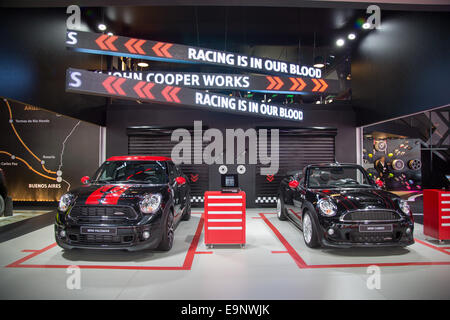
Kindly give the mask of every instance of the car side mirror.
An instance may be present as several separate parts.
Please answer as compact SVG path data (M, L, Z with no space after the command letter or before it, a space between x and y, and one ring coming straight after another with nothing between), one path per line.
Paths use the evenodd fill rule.
M82 184L86 184L90 183L90 178L89 176L85 176L81 178L81 180Z
M289 187L293 189L295 189L299 186L299 182L296 180L291 180L289 183Z
M184 177L178 176L180 177L176 177L175 180L178 185L182 185L186 184L186 179Z

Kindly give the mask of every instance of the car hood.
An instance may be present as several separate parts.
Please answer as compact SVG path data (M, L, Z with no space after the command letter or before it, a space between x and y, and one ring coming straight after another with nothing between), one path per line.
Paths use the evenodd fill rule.
M315 190L321 198L326 197L332 198L337 205L339 211L343 211L363 209L387 209L396 210L398 206L396 202L399 197L394 194L383 190L363 188L345 189Z
M77 205L113 205L128 204L140 200L145 193L162 193L163 191L168 189L168 185L127 184L88 184L73 190L70 193L74 195L75 199Z

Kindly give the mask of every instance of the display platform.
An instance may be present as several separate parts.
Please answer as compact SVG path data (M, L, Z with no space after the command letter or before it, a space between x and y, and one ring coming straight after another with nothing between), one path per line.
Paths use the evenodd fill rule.
M279 221L273 209L247 209L247 243L245 249L232 245L218 245L209 250L204 243L202 211L194 210L191 220L180 224L175 233L174 248L168 252L133 252L94 250L77 250L65 252L55 245L52 225L0 244L2 263L0 270L0 287L9 289L0 291L0 299L24 298L44 299L230 299L388 299L443 298L449 295L447 283L441 279L450 279L450 245L438 245L422 235L422 225L416 224L416 244L405 248L313 249L305 247L300 231L287 221ZM369 275L367 267L373 265L380 266L381 286L379 290L369 290L367 284ZM66 284L70 275L68 266L80 266L81 290L68 290Z
M41 215L46 214L52 211L53 210L14 210L12 216L0 217L0 228L19 222L29 219L37 217Z

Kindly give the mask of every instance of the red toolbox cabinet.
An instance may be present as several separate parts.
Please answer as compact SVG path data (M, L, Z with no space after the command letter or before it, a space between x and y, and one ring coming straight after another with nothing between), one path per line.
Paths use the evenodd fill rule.
M224 193L216 191L206 191L204 197L204 208L205 230L205 244L212 247L215 244L239 244L243 247L246 241L246 196L245 192L231 193Z
M450 191L435 189L426 189L423 194L424 202L424 234L440 240L450 240Z

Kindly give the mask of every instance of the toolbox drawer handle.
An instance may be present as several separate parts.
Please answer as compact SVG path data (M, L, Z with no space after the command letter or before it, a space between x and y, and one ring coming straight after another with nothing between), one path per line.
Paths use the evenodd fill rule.
M242 227L208 227L209 230L242 230Z

